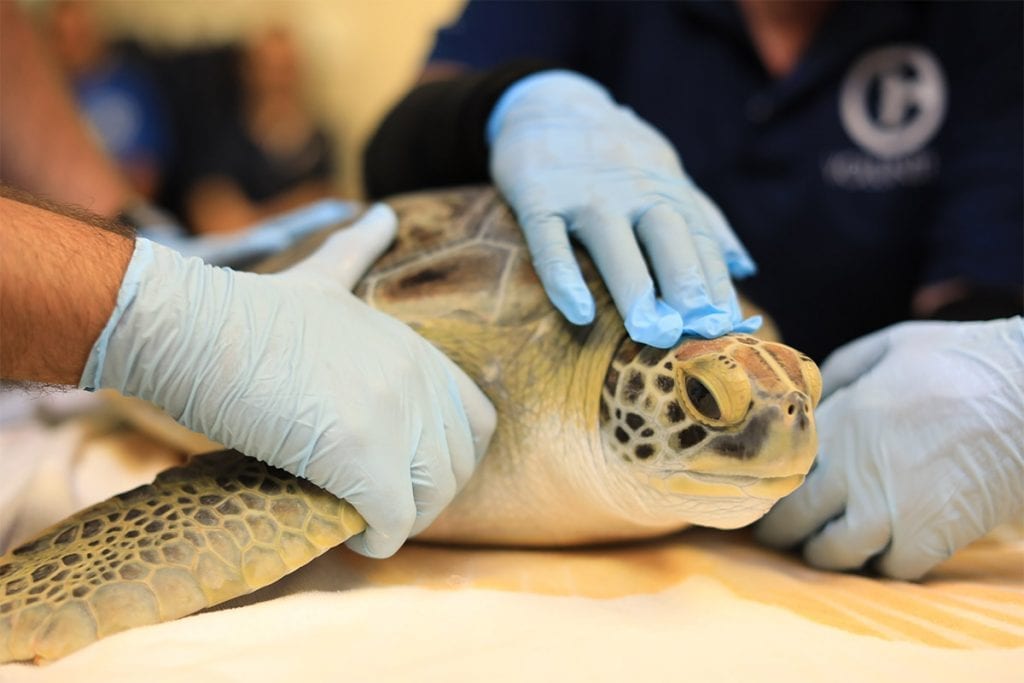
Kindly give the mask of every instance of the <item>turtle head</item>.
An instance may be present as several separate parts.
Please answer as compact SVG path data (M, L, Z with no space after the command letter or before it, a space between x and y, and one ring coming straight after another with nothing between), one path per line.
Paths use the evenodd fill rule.
M606 376L600 404L601 445L617 492L621 486L631 502L622 506L644 524L684 522L721 528L739 528L759 518L779 499L796 489L809 471L818 446L813 411L821 395L821 378L815 362L789 347L743 335L729 335L715 340L685 339L676 348L667 350L640 346L627 339L622 343ZM632 497L640 499L634 507Z

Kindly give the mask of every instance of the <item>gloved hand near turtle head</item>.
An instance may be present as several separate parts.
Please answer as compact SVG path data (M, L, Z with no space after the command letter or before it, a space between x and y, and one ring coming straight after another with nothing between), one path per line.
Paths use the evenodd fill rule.
M601 85L568 71L543 71L519 80L504 92L490 115L486 133L491 146L490 165L492 178L516 213L532 255L534 267L554 305L574 324L592 322L595 305L570 248L570 235L584 244L606 283L631 337L638 342L664 348L675 344L683 333L711 338L733 331L748 332L758 329L759 319L743 320L730 278L751 275L757 268L715 205L690 181L670 143L651 126L614 102Z
M1001 523L1024 521L1024 318L976 323L910 322L884 329L837 350L822 367L824 398L816 413L820 442L817 465L801 488L779 502L757 526L757 536L766 543L785 548L802 542L804 557L813 565L828 569L856 569L870 561L883 575L915 580L963 546L977 539Z
M212 267L140 238L122 282L115 310L91 352L79 385L88 388L107 387L154 402L185 425L231 447L310 480L351 503L367 522L368 530L349 541L349 546L365 555L383 557L394 553L407 538L426 528L468 480L488 444L495 422L494 408L472 381L440 352L401 322L372 309L352 295L350 288L393 239L396 229L395 214L384 205L371 209L358 223L330 238L320 250L285 273L260 275Z

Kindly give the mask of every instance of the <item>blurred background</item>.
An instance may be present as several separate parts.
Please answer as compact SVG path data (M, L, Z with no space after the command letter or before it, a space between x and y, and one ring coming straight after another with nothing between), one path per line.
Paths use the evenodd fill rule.
M436 29L458 17L463 0L104 0L23 0L22 4L35 22L96 132L141 193L174 212L197 232L231 230L252 218L231 201L245 197L277 212L325 195L353 199L362 197L359 155L381 117L411 85L430 49Z

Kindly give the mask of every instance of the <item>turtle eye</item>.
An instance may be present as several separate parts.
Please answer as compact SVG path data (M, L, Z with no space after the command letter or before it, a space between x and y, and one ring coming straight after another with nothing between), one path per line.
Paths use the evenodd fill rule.
M678 385L683 388L679 393L681 402L696 421L711 427L731 427L739 424L745 419L750 408L752 393L750 381L745 370L729 357L721 354L712 354L691 359L678 368Z
M705 384L695 377L690 376L686 380L686 386L687 396L695 409L702 415L713 420L719 420L721 417L721 411L716 400Z

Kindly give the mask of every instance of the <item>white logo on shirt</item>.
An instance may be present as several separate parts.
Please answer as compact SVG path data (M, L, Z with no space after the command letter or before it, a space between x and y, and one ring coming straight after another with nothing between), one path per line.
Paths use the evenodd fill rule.
M944 121L947 104L947 90L945 78L937 58L926 48L909 45L892 45L873 50L858 60L847 74L840 93L840 115L846 134L865 151L880 159L889 160L908 156L920 150L931 141Z

